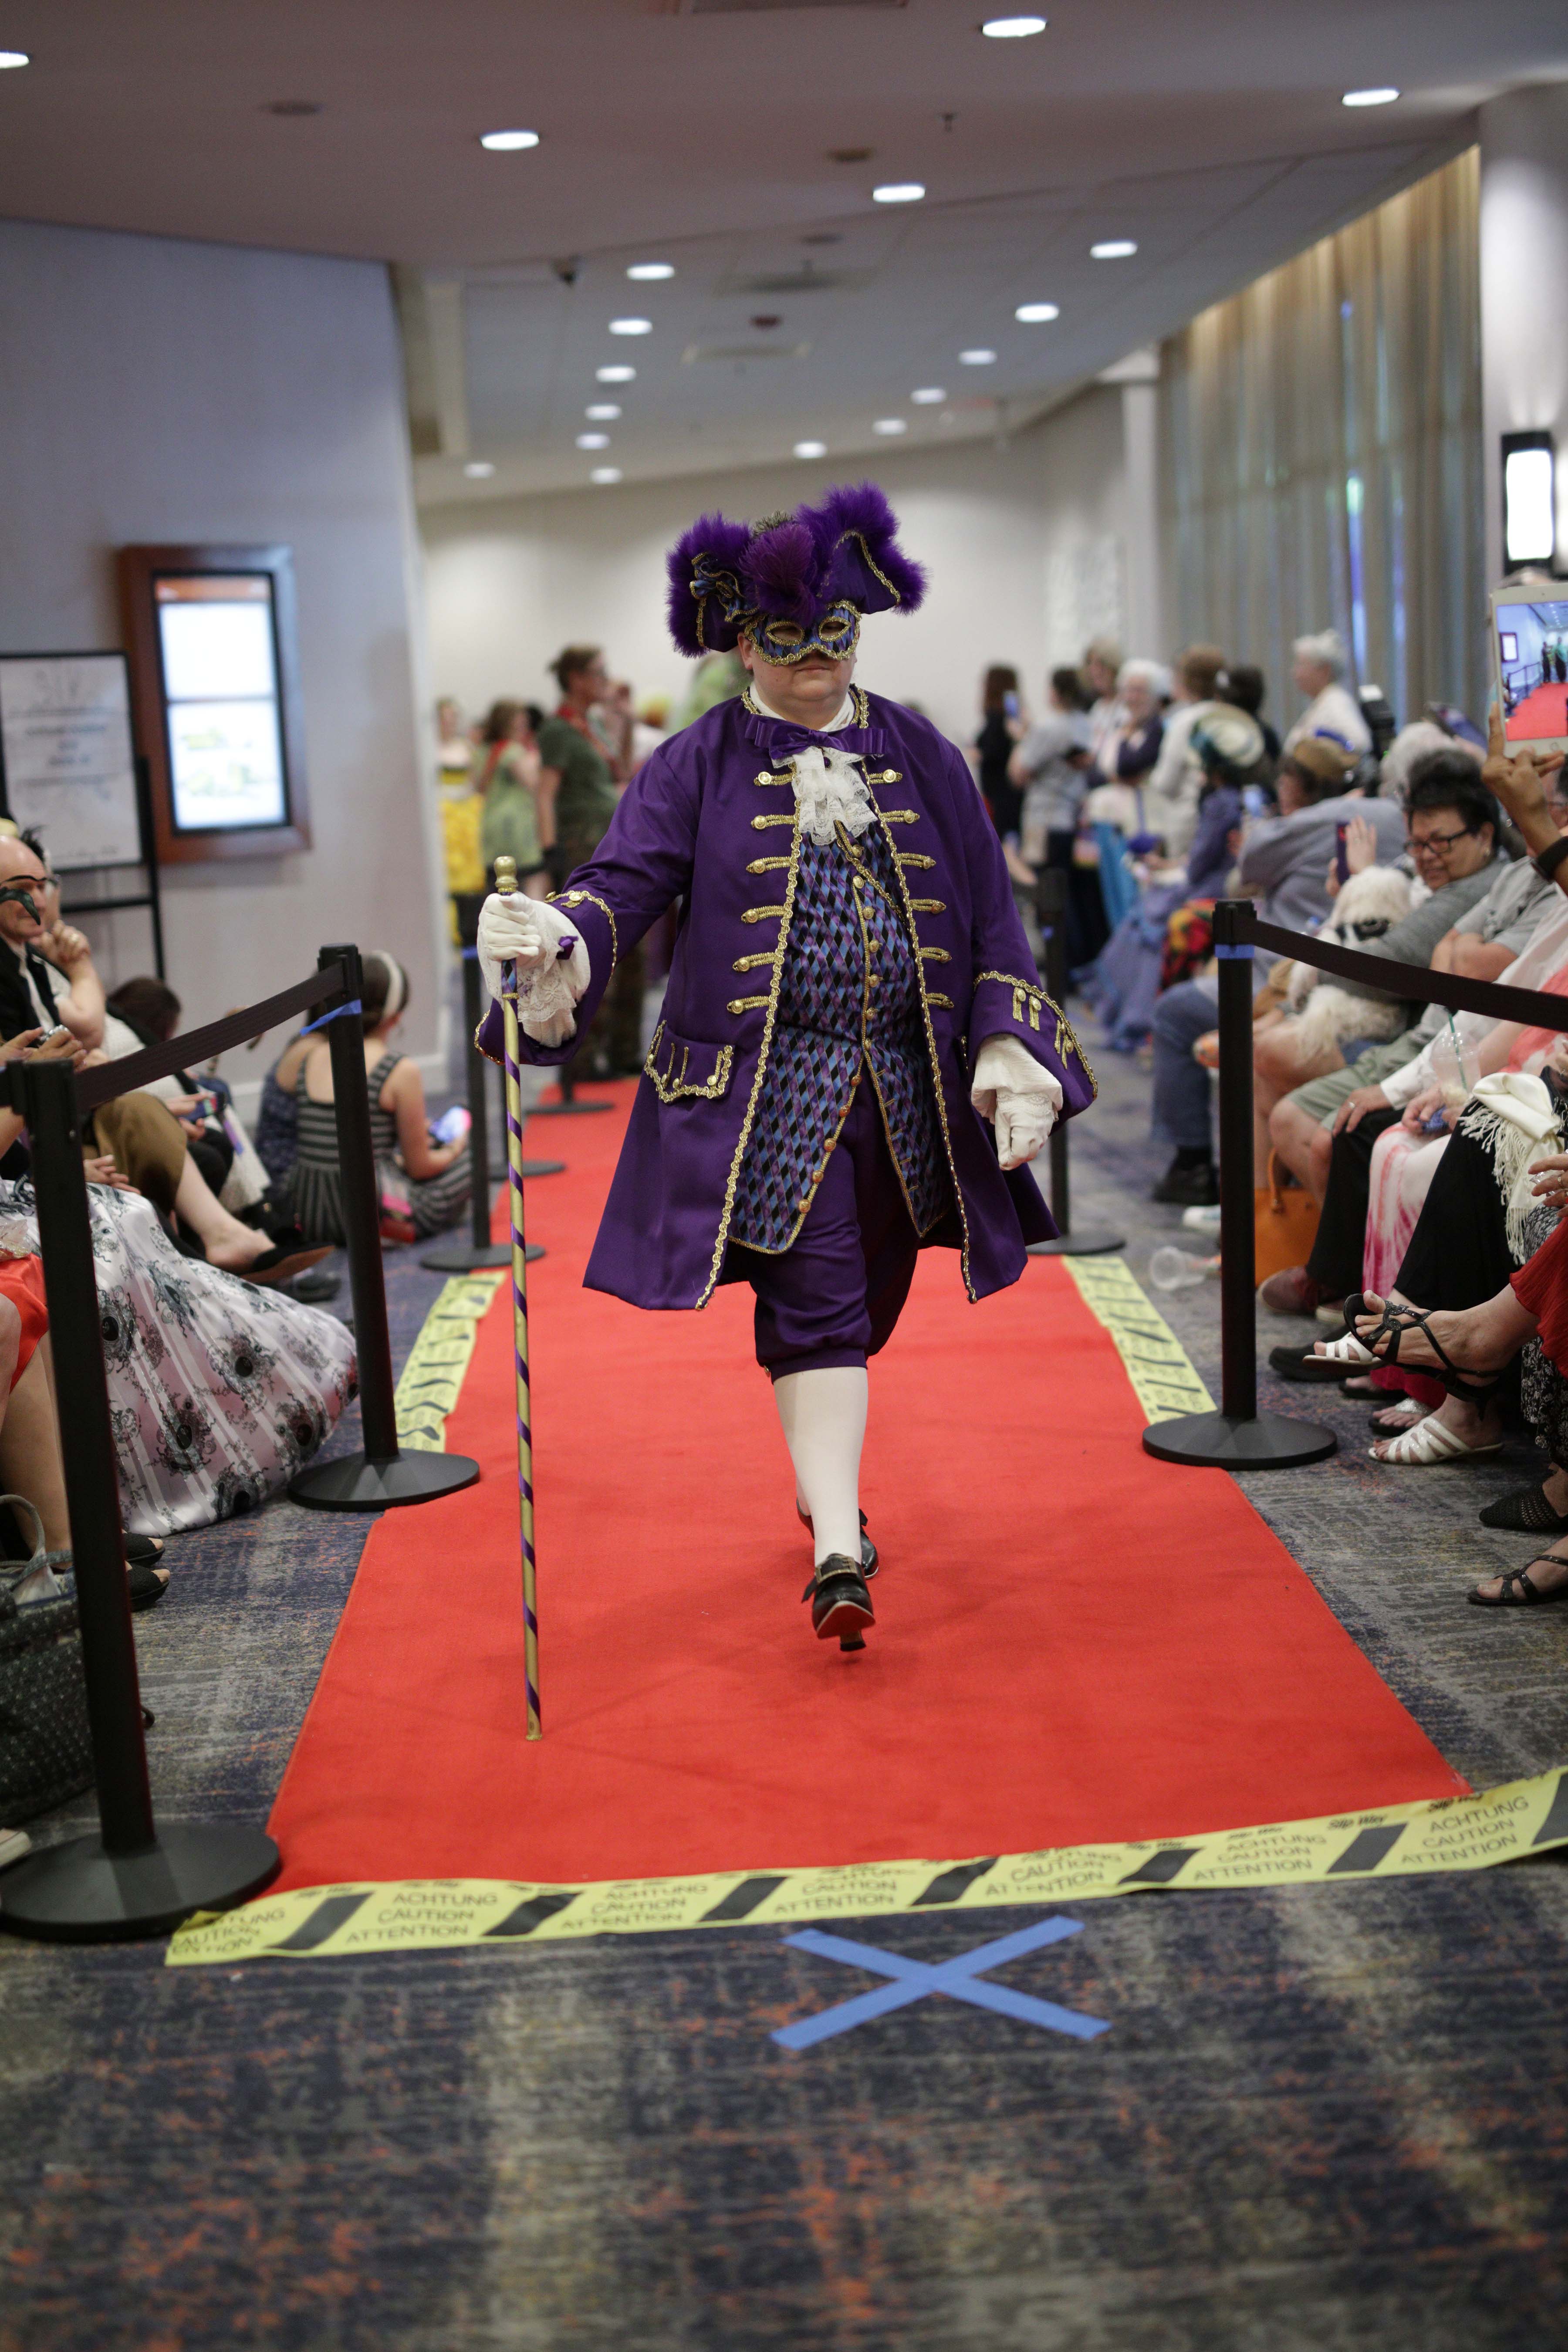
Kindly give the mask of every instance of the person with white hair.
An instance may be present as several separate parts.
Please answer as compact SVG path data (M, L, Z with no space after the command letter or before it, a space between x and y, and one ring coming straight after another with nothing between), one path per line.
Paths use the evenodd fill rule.
M1293 678L1298 688L1307 698L1307 707L1286 734L1283 749L1288 755L1301 740L1314 736L1331 741L1360 760L1373 749L1371 732L1357 700L1343 680L1349 666L1347 651L1338 632L1332 628L1296 638L1293 646Z

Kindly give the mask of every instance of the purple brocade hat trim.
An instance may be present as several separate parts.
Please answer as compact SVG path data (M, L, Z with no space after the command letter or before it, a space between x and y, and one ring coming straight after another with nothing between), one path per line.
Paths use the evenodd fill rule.
M793 517L771 518L756 530L717 514L701 517L679 540L668 559L669 625L677 647L689 656L731 649L742 636L780 623L787 633L814 630L835 606L851 605L858 614L891 610L912 613L924 598L925 572L897 548L897 520L881 488L868 482L834 488L818 507L803 505Z

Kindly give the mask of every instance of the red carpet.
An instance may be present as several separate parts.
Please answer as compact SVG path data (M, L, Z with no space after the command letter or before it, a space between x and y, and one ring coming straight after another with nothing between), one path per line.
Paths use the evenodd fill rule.
M1506 731L1509 743L1568 736L1568 686L1554 682L1533 688L1517 706L1508 719Z
M270 1823L291 1885L443 1875L574 1881L902 1857L944 1859L1267 1822L1458 1792L1463 1786L1362 1655L1242 1495L1222 1473L1160 1466L1140 1450L1141 1412L1112 1346L1059 1265L1038 1260L1011 1293L970 1307L952 1254L927 1253L900 1332L875 1367L864 1500L883 1557L876 1629L858 1658L812 1640L800 1598L811 1564L767 1384L750 1353L750 1291L726 1289L702 1315L647 1316L579 1286L624 1117L549 1123L569 1172L530 1187L530 1232L550 1253L531 1273L544 1740L524 1744L508 1291L488 1314L447 1442L483 1462L481 1485L445 1502L386 1514L374 1531Z

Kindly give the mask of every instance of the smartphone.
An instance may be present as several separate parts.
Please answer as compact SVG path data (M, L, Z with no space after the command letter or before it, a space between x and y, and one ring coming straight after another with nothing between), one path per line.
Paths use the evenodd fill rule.
M1442 1106L1436 1106L1422 1123L1420 1132L1429 1137L1447 1131L1447 1124L1446 1108Z
M1554 599L1537 585L1493 589L1490 596L1493 677L1507 743L1513 749L1549 752L1568 751L1568 583L1563 597Z
M1004 695L1004 709L1005 716L1010 719L1016 719L1019 711L1019 698L1016 692L1009 691Z
M1348 857L1347 840L1348 824L1345 820L1336 823L1335 868L1338 886L1342 888L1349 881L1351 871Z
M433 1140L443 1146L467 1139L471 1122L468 1108L455 1104L428 1126Z

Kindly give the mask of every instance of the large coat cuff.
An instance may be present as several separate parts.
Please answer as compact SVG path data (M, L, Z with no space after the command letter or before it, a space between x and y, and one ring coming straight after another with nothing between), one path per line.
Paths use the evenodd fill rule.
M595 894L571 889L548 903L565 913L583 942L590 963L590 980L577 1005L574 1034L552 1046L529 1036L520 1023L519 1051L521 1062L544 1066L558 1066L571 1059L577 1051L612 975L618 945L615 916L608 904ZM479 1051L500 1065L504 1059L504 1024L501 1003L494 1000L476 1033L474 1041Z
M1062 1087L1062 1103L1058 1117L1064 1121L1089 1107L1097 1093L1096 1082L1069 1022L1038 981L1010 973L986 971L977 975L973 986L967 1040L969 1066L973 1071L984 1041L993 1035L1016 1037Z

